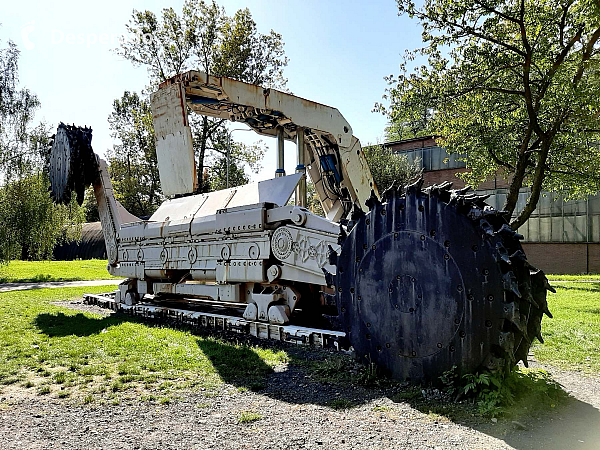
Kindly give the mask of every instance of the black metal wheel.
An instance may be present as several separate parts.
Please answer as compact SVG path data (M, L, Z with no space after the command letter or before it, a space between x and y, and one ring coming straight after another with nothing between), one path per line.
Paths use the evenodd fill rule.
M95 181L98 175L97 162L91 146L92 132L91 128L71 126L60 123L51 143L49 155L48 168L51 196L55 202L65 204L70 203L72 192L76 192L78 204L82 204L86 187Z
M544 274L528 264L519 242L520 236L509 227L502 213L485 204L486 197L467 193L468 189L450 191L451 183L446 183L421 190L422 180L403 189L391 188L383 194L381 202L373 193L367 204L371 212L366 214L356 209L348 226L349 234L342 233L340 254L331 257L337 268L337 275L327 278L335 288L339 320L359 358L368 363L374 363L398 379L414 381L435 381L446 371L456 367L460 374L483 370L506 370L521 360L526 364L528 352L533 338L542 339L540 329L543 312L551 317L546 301L546 290L551 289Z

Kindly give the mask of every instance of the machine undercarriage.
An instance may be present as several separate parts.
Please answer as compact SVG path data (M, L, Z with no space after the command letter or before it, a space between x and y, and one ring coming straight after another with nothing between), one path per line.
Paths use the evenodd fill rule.
M481 369L504 370L522 360L526 365L529 348L534 338L541 340L541 317L549 313L545 293L551 289L543 272L530 266L519 243L519 235L509 228L502 213L485 204L485 198L464 190L451 190L450 182L422 189L422 180L410 186L392 187L379 197L357 139L338 110L286 94L192 71L167 81L152 98L161 184L169 197L146 222L128 213L115 198L106 164L92 152L90 129L60 124L52 146L49 168L53 199L66 203L74 190L80 199L87 184L94 186L107 248L109 273L127 278L113 295L86 296L86 301L144 317L165 318L194 325L214 327L283 341L336 348L352 348L361 360L376 364L397 379L431 382L455 365L461 374ZM259 133L295 141L298 146L298 173L284 177L282 146L276 179L205 194L194 194L195 173L187 109L203 114L244 121ZM304 207L306 171L311 175L328 218L316 216ZM287 204L295 191L297 206Z

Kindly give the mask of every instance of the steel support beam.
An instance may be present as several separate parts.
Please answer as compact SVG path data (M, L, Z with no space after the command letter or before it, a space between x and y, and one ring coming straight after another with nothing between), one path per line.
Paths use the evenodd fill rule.
M304 132L304 128L298 127L296 132L297 136L297 162L296 173L301 173L305 176L301 178L296 189L296 206L306 207L307 201L307 190L306 169L305 165L306 161L305 155Z
M275 177L280 177L285 176L284 161L284 127L277 127L277 167Z

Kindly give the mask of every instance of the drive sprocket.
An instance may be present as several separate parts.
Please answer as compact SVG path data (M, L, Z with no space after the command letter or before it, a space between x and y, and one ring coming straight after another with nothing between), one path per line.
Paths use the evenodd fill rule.
M342 233L340 254L332 254L331 262L337 266L337 274L327 278L334 287L339 320L359 358L368 363L373 363L389 372L394 378L416 382L437 380L444 372L456 367L459 374L471 373L485 368L492 371L508 369L521 360L526 364L528 351L534 338L542 339L540 329L543 312L551 317L546 300L547 289L552 290L543 272L532 267L527 261L519 241L522 237L508 226L503 213L485 204L486 195L468 194L468 188L450 191L451 183L446 183L421 190L423 179L415 184L399 189L391 188L382 195L382 202L373 194L367 202L370 212L365 214L356 207L348 227L349 235Z
M50 145L48 168L51 196L55 202L66 204L70 202L72 191L76 192L78 204L82 204L86 187L95 181L98 175L98 165L91 146L92 128L72 126L60 123Z

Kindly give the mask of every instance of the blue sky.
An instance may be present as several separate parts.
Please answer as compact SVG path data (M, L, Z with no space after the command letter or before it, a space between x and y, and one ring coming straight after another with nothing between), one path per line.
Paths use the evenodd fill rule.
M338 108L352 126L354 133L363 144L381 141L386 120L382 115L370 112L374 103L380 100L386 86L383 76L397 72L401 56L406 49L414 49L421 44L420 30L414 20L398 16L395 0L354 1L324 0L285 1L219 0L230 16L239 8L249 7L260 32L267 33L271 28L282 34L289 63L285 71L289 89L296 95ZM140 91L147 83L147 69L133 67L131 63L114 54L111 50L118 45L117 36L122 35L133 9L148 9L158 14L162 8L171 6L180 13L183 0L134 2L129 0L93 2L70 1L36 2L27 0L2 4L0 35L3 47L11 38L21 50L20 65L20 83L37 94L43 105L35 118L54 125L61 121L91 126L94 130L93 147L101 155L113 144L107 122L113 100L120 97L125 90ZM275 141L268 138L262 138L269 147L260 174L253 179L272 178L275 168ZM286 170L291 174L295 166L295 145L286 142ZM234 139L249 142L261 139L253 133L234 132ZM67 42L68 33L84 35L82 41Z

